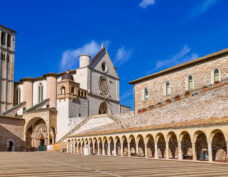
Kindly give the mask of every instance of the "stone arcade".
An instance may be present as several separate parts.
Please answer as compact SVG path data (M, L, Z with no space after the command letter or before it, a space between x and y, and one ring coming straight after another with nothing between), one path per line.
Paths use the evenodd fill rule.
M133 112L114 115L116 120L99 128L89 128L84 125L73 135L68 137L67 150L71 153L83 153L83 149L87 144L93 153L99 155L130 156L139 156L147 158L159 158L184 160L189 159L196 160L221 161L223 162L228 160L227 151L228 153L228 54L228 49L226 49L188 62L187 62L130 82L134 87L134 101L135 108Z

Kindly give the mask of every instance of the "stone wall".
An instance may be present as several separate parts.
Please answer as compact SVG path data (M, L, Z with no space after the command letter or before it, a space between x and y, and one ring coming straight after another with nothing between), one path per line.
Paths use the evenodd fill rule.
M7 151L8 145L9 145L9 141L11 141L14 143L15 151L23 151L25 146L23 139L24 137L24 125L25 121L22 119L20 119L9 117L0 116L0 151Z
M134 84L135 110L137 114L138 109L142 108L147 107L154 104L165 101L174 97L177 95L181 95L185 93L188 89L187 84L188 80L188 76L192 75L194 88L196 90L203 87L205 85L211 85L214 81L213 76L213 72L215 68L219 69L220 73L220 80L224 80L224 79L228 78L228 56L223 56L223 57L211 59L210 61L198 64L194 64L193 66L185 67L184 69L180 69L161 76L155 77L145 81ZM168 81L170 84L171 92L169 96L165 95L165 83ZM148 88L149 96L148 100L144 100L144 88L146 87Z
M124 127L134 127L152 125L157 124L161 124L179 122L201 119L206 119L220 117L226 117L228 108L228 83L220 87L214 87L213 89L202 92L197 94L198 95L188 97L181 100L172 102L161 107L154 108L153 110L149 110L146 112L132 116L126 115L117 117L120 119L121 123Z

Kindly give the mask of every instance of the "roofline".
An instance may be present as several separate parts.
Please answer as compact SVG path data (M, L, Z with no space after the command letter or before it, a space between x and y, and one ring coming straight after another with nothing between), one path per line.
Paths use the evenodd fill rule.
M33 82L34 81L41 80L45 79L45 78L50 76L57 77L58 77L64 74L65 73L67 72L62 72L60 73L55 74L57 73L49 73L45 74L42 76L33 78L29 77L20 79L20 81L15 82L15 84L19 84L23 82L24 81L29 81ZM70 73L72 74L76 73L76 70L71 70Z
M189 66L203 62L210 60L223 55L228 54L228 49L226 49L219 51L202 57L186 62L169 68L158 72L156 73L151 74L135 80L129 82L129 84L135 85L133 84L139 83L146 80L153 78L158 77L162 75L166 74L170 72L185 68L185 67Z
M0 25L0 27L1 27L12 32L17 33L17 32L9 28L2 25Z
M68 137L69 138L81 137L90 136L107 135L112 134L129 133L134 132L149 131L153 130L170 129L170 128L173 129L184 128L195 127L205 125L203 126L214 125L221 125L228 124L228 117L226 116L224 117L218 117L206 119L198 119L187 121L183 121L174 123L173 122L171 126L171 123L159 124L143 126L137 127L123 128L108 130L99 131L87 132L83 132L76 134L74 134Z

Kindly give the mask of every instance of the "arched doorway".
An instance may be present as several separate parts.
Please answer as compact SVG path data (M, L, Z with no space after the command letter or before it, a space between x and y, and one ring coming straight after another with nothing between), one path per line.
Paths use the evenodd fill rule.
M149 134L150 135L146 135L148 136L146 137L148 142L147 143L147 156L150 158L154 158L155 156L155 147L154 140L153 136Z
M99 114L110 114L111 112L111 111L109 107L106 102L102 102L99 107L98 115Z
M197 160L201 160L201 157L202 153L208 154L208 148L207 139L205 133L201 131L197 131L199 132L196 132L195 136L197 136L195 143L196 151Z
M27 123L26 130L26 150L29 151L38 150L38 147L41 146L45 146L49 144L48 139L48 132L46 122L41 118L32 118L28 124ZM54 134L50 134L49 138L53 139ZM52 139L51 141L53 141Z

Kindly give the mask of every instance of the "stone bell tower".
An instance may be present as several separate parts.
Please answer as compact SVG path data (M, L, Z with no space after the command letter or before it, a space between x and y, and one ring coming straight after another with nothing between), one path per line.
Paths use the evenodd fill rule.
M13 106L14 90L14 70L15 50L15 37L16 31L10 29L4 26L0 25L0 113L5 111L12 107Z

